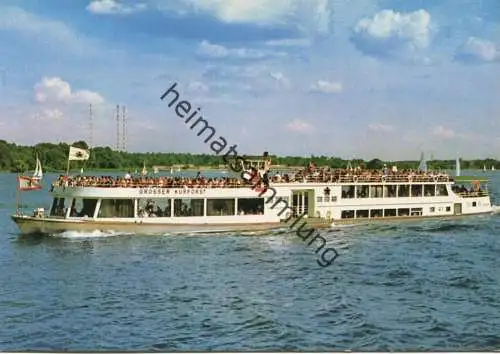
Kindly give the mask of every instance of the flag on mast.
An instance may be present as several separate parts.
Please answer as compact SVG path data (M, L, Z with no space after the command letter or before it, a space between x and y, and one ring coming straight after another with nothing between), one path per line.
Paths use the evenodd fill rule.
M71 146L70 147L68 159L69 161L80 160L88 160L90 156L90 154L89 150L78 148Z
M27 176L18 176L17 181L18 179L18 189L21 191L40 190L42 187L40 183L39 179Z

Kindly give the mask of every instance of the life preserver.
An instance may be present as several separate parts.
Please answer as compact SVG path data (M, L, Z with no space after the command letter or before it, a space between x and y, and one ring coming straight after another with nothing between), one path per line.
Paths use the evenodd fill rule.
M353 179L354 183L357 183L358 179L358 176L353 176Z

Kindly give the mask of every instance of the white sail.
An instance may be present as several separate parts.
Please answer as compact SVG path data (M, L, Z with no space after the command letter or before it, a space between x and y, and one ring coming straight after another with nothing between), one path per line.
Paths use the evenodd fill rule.
M492 164L491 169L493 171L495 171L495 168Z
M461 173L460 160L458 157L456 160L456 175L457 177L460 176Z
M483 165L483 171L486 171L486 165Z
M41 179L43 178L43 174L41 162L38 157L38 155L37 154L36 163L36 167L33 176L33 178L37 179Z
M144 160L143 168L141 172L142 175L147 175L148 172L146 168L146 164Z

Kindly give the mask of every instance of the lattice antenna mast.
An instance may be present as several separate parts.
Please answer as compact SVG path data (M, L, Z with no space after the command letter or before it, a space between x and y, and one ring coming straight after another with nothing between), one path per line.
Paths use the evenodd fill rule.
M126 151L126 147L127 139L126 140L127 134L127 126L126 111L126 107L124 106L122 106L122 150L125 151Z
M117 105L116 108L116 150L119 151L120 149L120 112L119 105Z

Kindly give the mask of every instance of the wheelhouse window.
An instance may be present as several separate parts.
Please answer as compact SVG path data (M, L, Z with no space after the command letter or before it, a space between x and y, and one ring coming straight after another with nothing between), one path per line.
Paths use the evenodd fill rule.
M349 185L345 186L342 186L342 198L351 199L349 198L354 198L355 189L354 185Z
M262 215L264 212L264 198L238 198L238 215ZM276 208L282 207L283 205L288 205L288 197L283 197L282 200L285 200L277 204L276 203Z
M204 216L204 199L198 198L191 199L174 199L174 217L187 217L200 216Z
M398 185L398 197L409 197L409 185Z
M384 197L391 198L395 198L396 196L397 190L397 186L395 185L385 185L384 188Z
M438 184L436 190L436 196L448 196L448 192L445 184Z
M358 185L356 186L357 194L357 198L368 198L369 196L369 185Z
M235 199L225 199L219 198L221 199L207 199L207 216L222 216L235 215Z
M52 203L50 215L53 216L57 216L64 217L65 215L66 209L65 198L54 198Z
M93 217L97 203L98 199L75 198L72 202L70 214L70 217Z
M138 208L137 212L139 217L171 217L171 198L152 198L150 199L138 199Z
M134 199L102 199L100 208L98 213L98 217L103 218L130 218L134 217Z
M421 197L422 195L422 185L418 185L420 184L416 185L411 185L411 196L414 197Z
M435 185L424 185L424 196L428 197L435 196Z

